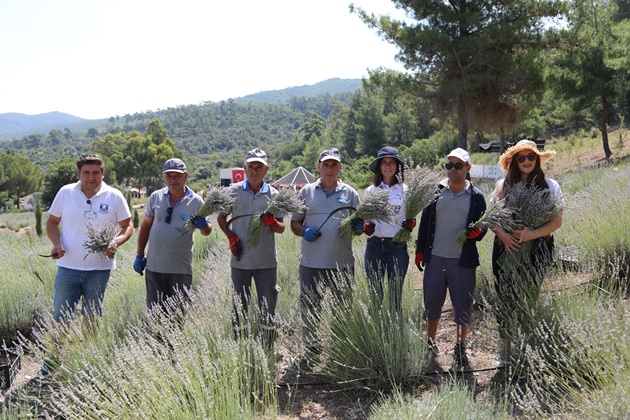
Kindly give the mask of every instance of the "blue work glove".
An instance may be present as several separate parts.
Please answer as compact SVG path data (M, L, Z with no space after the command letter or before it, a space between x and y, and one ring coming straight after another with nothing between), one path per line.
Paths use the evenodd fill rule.
M133 266L135 271L142 275L144 270L146 266L146 258L143 253L142 255L137 255L134 261Z
M193 226L198 229L203 229L207 227L208 226L208 222L207 221L204 217L200 217L200 216L195 215L191 217L191 221Z
M365 226L365 222L363 219L359 218L352 218L350 222L352 229L355 234L359 234L364 232Z
M303 229L302 234L303 237L306 241L311 242L315 241L322 234L315 229L310 227Z

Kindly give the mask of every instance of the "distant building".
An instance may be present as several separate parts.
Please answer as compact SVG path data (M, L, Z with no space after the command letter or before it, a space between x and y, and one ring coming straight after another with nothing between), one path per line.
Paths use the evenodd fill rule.
M136 198L137 199L146 197L146 190L142 190L137 188L129 188L128 191L130 191L132 196L132 198Z
M26 210L30 211L34 211L36 207L36 204L34 199L33 198L33 194L31 194L20 198L19 201L20 207L25 209Z

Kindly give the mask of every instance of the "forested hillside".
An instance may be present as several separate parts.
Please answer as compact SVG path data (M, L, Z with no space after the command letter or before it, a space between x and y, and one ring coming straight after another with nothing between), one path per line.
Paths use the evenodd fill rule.
M381 68L369 72L360 89L335 78L315 86L272 92L262 92L245 99L203 103L113 117L77 133L68 128L0 143L0 152L26 158L46 173L53 162L57 172L68 173L58 166L63 158L74 158L83 152L95 152L107 157L111 181L120 187L155 188L159 181L159 166L167 156L182 156L188 163L192 181L202 185L218 182L219 169L241 165L246 151L256 146L265 149L270 157L269 180L277 179L299 165L314 172L319 152L324 148L337 147L342 151L344 180L360 188L370 181L369 163L383 145L397 146L403 158L434 167L453 147L461 146L475 153L479 144L494 141L503 149L509 140L524 138L560 138L570 142L587 134L602 141L601 158L614 158L608 136L609 128L618 126L620 144L630 112L630 14L627 0L576 2L516 2L520 5L495 1L475 3L470 12L450 5L436 9L419 2L402 7L418 21L401 21L352 8L366 24L400 49L397 57L408 70L403 73ZM15 174L0 173L0 194L6 194ZM55 190L48 174L43 182L45 191ZM314 97L318 90L333 83L336 88ZM549 24L550 19L562 19L564 24Z

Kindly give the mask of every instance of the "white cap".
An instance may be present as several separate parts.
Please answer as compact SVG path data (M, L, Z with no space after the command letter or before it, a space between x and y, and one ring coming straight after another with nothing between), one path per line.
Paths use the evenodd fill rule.
M471 162L469 153L465 150L461 148L457 148L453 150L447 155L447 159L449 157L453 157L458 158L463 161L469 164L470 166Z

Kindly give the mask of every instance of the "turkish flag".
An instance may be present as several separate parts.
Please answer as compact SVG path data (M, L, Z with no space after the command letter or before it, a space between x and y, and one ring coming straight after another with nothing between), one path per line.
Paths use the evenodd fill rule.
M239 182L244 181L245 177L245 174L244 169L239 169L241 168L237 169L233 169L232 172L232 182L235 183Z

